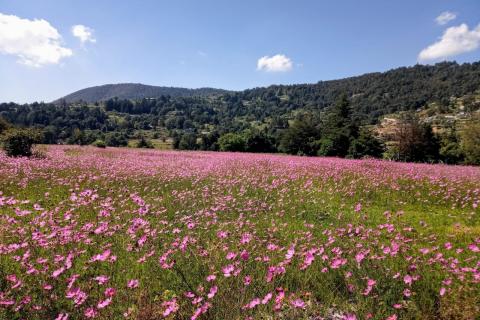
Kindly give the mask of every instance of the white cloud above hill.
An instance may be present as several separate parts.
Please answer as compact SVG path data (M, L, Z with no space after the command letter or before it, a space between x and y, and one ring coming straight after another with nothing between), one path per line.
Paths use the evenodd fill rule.
M23 19L14 15L7 15L0 13L0 53L10 55L16 56L19 63L34 67L40 67L51 64L56 64L60 63L62 59L73 55L73 51L67 48L62 45L62 38L59 32L47 21L43 19L33 19L35 20Z
M446 59L464 53L474 51L480 47L480 24L474 29L470 30L466 24L462 24L460 25L447 28L440 39L436 42L424 49L419 53L418 60L421 62L425 62Z
M93 29L83 25L74 25L72 28L72 34L80 40L82 44L88 42L95 43L96 41L95 37L93 35L94 31Z
M274 72L286 72L292 70L293 66L292 60L286 56L282 54L278 54L273 56L264 56L258 59L257 64L257 70L261 71Z

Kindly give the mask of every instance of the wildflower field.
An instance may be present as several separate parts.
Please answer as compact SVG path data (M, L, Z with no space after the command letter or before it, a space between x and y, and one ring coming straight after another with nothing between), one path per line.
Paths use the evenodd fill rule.
M393 319L479 319L480 312L480 168L455 166L397 163L374 160L353 160L231 153L187 152L60 146L50 146L45 159L8 158L0 153L0 319Z

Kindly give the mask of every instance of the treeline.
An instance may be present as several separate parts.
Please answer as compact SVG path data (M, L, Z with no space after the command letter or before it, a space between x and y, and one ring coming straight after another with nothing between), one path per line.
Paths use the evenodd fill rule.
M320 156L331 156L357 159L367 157L384 158L398 161L458 164L464 163L471 164L480 164L480 115L477 111L470 119L462 124L459 133L454 126L442 134L434 133L431 124L423 120L414 112L403 112L399 114L396 124L393 130L387 134L378 133L373 126L359 126L359 122L354 116L349 101L346 96L342 95L331 109L320 116L313 114L305 114L290 122L286 128L278 130L273 135L267 130L256 130L248 129L241 132L230 132L222 134L215 132L197 136L191 133L175 134L174 146L178 149L195 150L244 151L249 152L279 152L297 155Z

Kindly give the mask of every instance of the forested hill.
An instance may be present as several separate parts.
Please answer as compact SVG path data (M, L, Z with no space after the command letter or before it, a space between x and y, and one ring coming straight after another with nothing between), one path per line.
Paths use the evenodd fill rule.
M138 84L124 84L106 85L84 89L71 94L63 98L66 103L82 101L89 102L105 101L114 98L132 100L140 100L144 98L158 98L162 96L169 96L173 98L200 97L214 96L218 98L216 104L221 100L225 112L231 117L248 115L262 119L271 116L284 116L297 109L310 110L314 112L332 105L338 96L345 93L349 97L354 113L367 123L374 123L379 116L405 110L415 110L429 103L436 102L446 105L451 97L460 97L474 93L480 89L480 62L460 64L453 62L445 62L434 65L416 65L412 67L403 67L384 72L371 73L339 80L321 81L315 84L278 85L235 92L209 88L196 89L174 88L149 86ZM211 98L209 102L204 100L203 104L211 104ZM145 110L147 114L151 110Z
M437 102L447 105L451 97L459 97L475 93L480 87L480 62L460 64L453 62L445 62L434 65L416 65L412 67L403 67L384 72L371 73L339 80L321 81L315 84L290 85L286 86L278 85L265 88L256 88L232 94L232 98L239 101L264 102L275 106L276 112L282 114L289 109L300 107L317 110L333 105L339 95L345 93L350 98L353 111L362 118L372 123L376 121L379 116L399 111L414 110L433 102Z
M132 83L122 83L120 84L110 84L86 88L70 94L56 101L57 102L61 102L70 103L82 101L90 103L107 100L113 98L126 99L130 99L134 100L146 98L158 98L162 96L181 97L206 96L223 94L228 92L225 90L210 88L204 88L192 89L173 87L152 86L148 85Z

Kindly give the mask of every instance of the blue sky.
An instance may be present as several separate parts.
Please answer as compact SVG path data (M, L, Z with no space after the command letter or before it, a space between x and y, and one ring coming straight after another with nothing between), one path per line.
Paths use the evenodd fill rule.
M0 101L30 102L35 101L49 101L85 87L109 83L136 82L155 85L189 87L213 87L237 90L273 84L309 83L386 70L396 67L447 60L471 62L480 60L480 0L370 1L308 1L304 0L292 1L267 0L219 1L177 0L173 1L47 0L0 0ZM72 32L72 26L78 26L76 36Z

